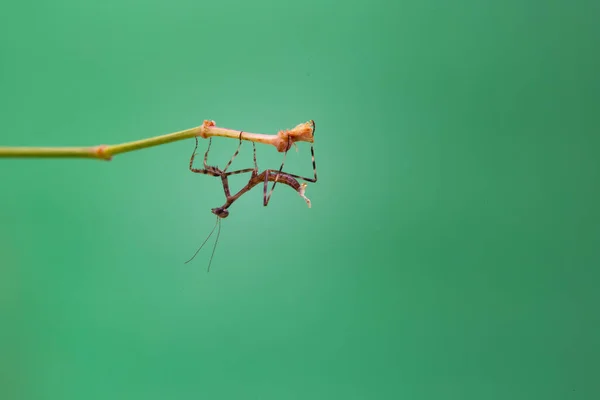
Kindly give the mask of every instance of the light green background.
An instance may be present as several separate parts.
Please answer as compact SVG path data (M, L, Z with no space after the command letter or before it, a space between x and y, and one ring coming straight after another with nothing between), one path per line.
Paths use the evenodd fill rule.
M600 239L598 136L600 93L598 44L600 8L597 1L301 1L70 1L2 2L0 12L0 145L89 145L124 142L189 128L209 119L229 128L270 134L314 118L319 182L308 187L312 210L289 187L278 187L267 209L262 206L262 189L256 188L231 208L210 273L205 273L211 248L204 249L192 264L183 265L215 223L210 210L225 201L217 179L189 173L190 140L119 156L109 163L91 160L0 160L0 399L600 399L599 293ZM309 146L289 154L288 172L311 174ZM215 140L210 163L223 166L235 149L235 140ZM272 148L258 146L260 168L278 168L281 156ZM247 142L236 165L251 166L251 147Z

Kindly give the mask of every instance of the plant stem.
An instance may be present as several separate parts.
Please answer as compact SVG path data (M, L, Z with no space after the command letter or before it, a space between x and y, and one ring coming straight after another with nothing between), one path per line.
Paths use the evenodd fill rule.
M113 145L101 145L89 147L0 147L0 158L89 158L109 160L116 155L199 136L205 139L214 136L238 139L246 140L275 146L279 152L287 151L294 142L303 141L313 143L314 121L309 121L299 125L290 130L282 130L276 135L258 134L216 127L214 121L204 121L203 125L193 128L181 131L145 139Z

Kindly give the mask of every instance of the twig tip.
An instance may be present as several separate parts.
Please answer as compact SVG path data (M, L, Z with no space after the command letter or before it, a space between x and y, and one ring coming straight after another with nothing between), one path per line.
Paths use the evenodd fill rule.
M311 120L304 123L298 125L292 129L288 130L282 130L278 132L278 136L279 140L276 146L279 152L283 152L288 151L295 142L302 141L312 143L315 141L313 136L314 130L314 122Z

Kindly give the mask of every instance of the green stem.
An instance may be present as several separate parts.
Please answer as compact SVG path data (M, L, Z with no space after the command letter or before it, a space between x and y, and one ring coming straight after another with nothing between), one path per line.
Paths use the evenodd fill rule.
M101 145L89 147L0 147L0 158L88 158L110 160L112 156L164 144L199 136L203 138L215 136L239 139L241 131L215 127L213 121L204 121L204 125L181 131L145 139L113 145ZM243 131L241 138L244 140L273 145L280 151L286 151L293 142L302 141L312 142L313 126L306 122L291 130L281 131L276 135L255 134Z

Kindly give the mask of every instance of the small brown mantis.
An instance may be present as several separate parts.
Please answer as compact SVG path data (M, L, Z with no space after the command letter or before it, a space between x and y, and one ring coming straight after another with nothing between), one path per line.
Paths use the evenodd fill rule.
M206 152L204 156L203 164L204 168L198 169L193 167L194 160L198 144L198 140L196 136L196 145L190 160L189 167L190 171L197 173L213 176L221 178L224 191L226 198L226 203L219 207L212 208L211 212L217 216L215 225L210 233L202 244L193 255L186 263L192 261L212 235L218 226L217 236L210 259L207 271L209 271L216 248L220 234L221 224L221 219L228 217L229 213L229 207L238 199L243 195L262 182L263 184L263 205L267 206L276 184L280 182L293 188L306 202L309 208L311 207L311 202L305 195L307 183L299 183L296 178L313 183L317 182L317 175L313 144L311 142L311 152L314 178L310 178L288 173L282 171L284 166L286 156L291 144L291 138L288 136L288 145L283 158L282 163L278 171L268 169L259 174L256 158L256 147L253 141L253 157L254 167L227 172L227 170L239 152L242 144L243 132L240 132L238 148L223 170L215 166L211 166L207 165L208 154L211 146L212 138L209 138L209 144ZM228 179L228 176L251 172L250 178L247 184L236 193L231 195ZM315 124L313 120L308 121L312 126L313 136L315 129ZM271 189L267 195L268 183L273 182Z

